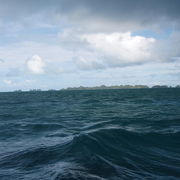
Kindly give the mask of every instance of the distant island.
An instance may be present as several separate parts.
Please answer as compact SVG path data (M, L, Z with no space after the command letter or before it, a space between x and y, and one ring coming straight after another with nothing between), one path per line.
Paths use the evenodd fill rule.
M157 85L150 87L146 85L122 85L110 86L100 85L102 86L88 87L81 86L79 87L70 87L63 89L60 90L67 90L65 91L70 90L96 90L100 89L98 90L103 89L101 90L106 89L141 89L156 88L180 88L180 85L175 86L175 87L164 85Z
M161 85L155 85L151 87L150 87L146 85L116 85L112 86L100 85L102 86L86 87L82 86L76 87L70 87L57 90L57 89L42 90L40 89L32 89L25 91L28 92L32 92L49 91L63 91L80 90L95 90L112 89L151 89L158 88L156 89L161 88L161 89L166 88L180 88L180 85L175 86L171 87L173 86ZM16 90L13 92L24 92L23 90L19 89L20 90Z

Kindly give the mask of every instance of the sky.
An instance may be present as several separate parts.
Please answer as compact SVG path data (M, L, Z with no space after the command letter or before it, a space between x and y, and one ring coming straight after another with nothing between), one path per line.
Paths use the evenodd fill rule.
M39 88L44 90L51 89L59 89L68 87L110 85L142 84L151 86L166 84L172 86L180 84L180 0L94 0L29 0L0 0L0 91L11 91L19 89L26 90Z

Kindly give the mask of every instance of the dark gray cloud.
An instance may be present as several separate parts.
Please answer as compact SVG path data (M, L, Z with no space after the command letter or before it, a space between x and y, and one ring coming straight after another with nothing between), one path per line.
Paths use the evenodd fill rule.
M180 1L178 0L125 0L110 0L112 1L104 0L80 0L76 1L72 0L66 0L61 2L61 7L63 7L61 10L69 13L76 10L80 9L85 8L93 15L98 15L103 17L119 19L124 18L132 18L136 17L141 18L149 18L154 20L160 17L166 17L174 19L179 19L180 17L180 10L179 12L180 5Z
M97 29L102 31L104 27L104 29L112 29L116 31L121 30L126 30L124 31L130 30L146 28L163 28L170 25L173 26L179 26L180 22L180 0L108 0L83 0L75 1L71 0L67 0L62 2L60 7L60 11L74 19L76 23L81 23L90 29Z
M33 0L29 1L19 0L0 0L0 18L13 19L22 18L36 14L42 13L49 18L57 15L58 14L63 15L72 20L76 23L88 24L88 22L96 23L109 22L118 24L119 22L122 27L122 23L125 23L128 28L127 24L131 23L130 29L132 25L136 26L138 23L138 26L147 26L155 24L157 25L161 25L165 23L180 24L180 1L178 0L50 0ZM119 29L119 26L115 27ZM96 24L97 28L99 26Z

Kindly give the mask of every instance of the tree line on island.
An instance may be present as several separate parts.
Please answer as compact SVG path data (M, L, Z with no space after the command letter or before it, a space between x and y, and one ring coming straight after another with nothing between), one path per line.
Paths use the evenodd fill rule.
M173 86L161 85L155 85L151 87L150 87L146 85L116 85L112 86L100 85L102 86L87 87L83 86L75 87L71 87L60 89L61 92L62 91L79 90L95 90L112 89L152 89L157 88L155 89L161 88L159 89L168 88L180 88L180 85L175 86L171 87ZM30 89L29 92L37 92L42 91L41 89ZM46 91L59 91L60 90L53 89L49 89L49 90ZM15 90L15 92L22 92L22 90Z
M157 85L150 87L146 85L120 85L110 86L100 85L102 86L88 87L81 86L79 87L71 87L64 89L60 89L63 90L90 90L105 89L140 89L155 88L180 88L180 85L175 86L175 87L164 85Z

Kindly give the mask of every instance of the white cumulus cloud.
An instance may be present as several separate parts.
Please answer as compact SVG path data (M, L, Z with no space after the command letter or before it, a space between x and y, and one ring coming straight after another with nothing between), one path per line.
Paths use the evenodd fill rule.
M45 66L45 63L41 57L37 55L32 56L29 60L28 60L26 64L27 64L28 69L34 74L42 74L46 71L44 70Z
M129 32L124 33L118 32L116 33L111 33L109 34L105 33L87 34L82 36L82 39L87 41L92 49L93 49L99 52L100 54L111 57L111 60L107 62L110 66L112 62L115 66L116 64L137 63L147 61L151 59L153 54L152 52L154 45L156 41L154 38L148 38L141 36L134 36Z

